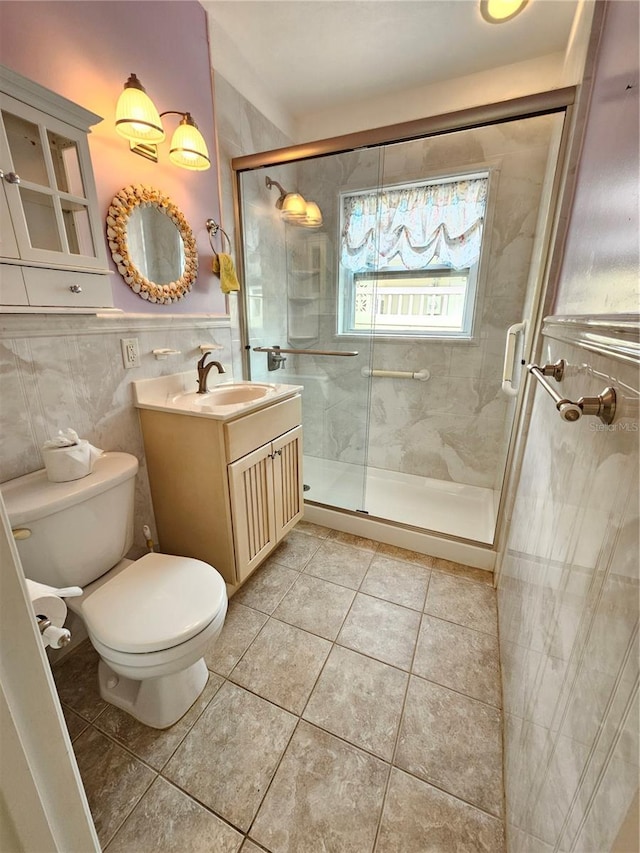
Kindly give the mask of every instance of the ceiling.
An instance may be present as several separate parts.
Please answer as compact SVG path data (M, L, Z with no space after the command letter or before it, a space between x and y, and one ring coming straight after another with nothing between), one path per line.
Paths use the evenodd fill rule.
M499 25L487 24L480 16L478 0L201 0L210 17L215 39L227 38L238 59L250 66L279 105L293 117L341 104L449 80L565 50L579 0L532 0L519 17Z

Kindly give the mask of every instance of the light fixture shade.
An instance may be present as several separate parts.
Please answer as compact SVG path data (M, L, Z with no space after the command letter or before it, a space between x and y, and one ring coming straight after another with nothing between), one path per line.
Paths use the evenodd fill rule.
M311 201L306 203L306 208L304 218L301 223L307 227L320 227L323 222L322 212L316 202Z
M287 221L295 222L304 218L306 214L307 203L303 197L297 193L288 193L283 200L281 209L282 217Z
M490 23L502 23L510 20L523 11L529 0L480 0L480 10L483 18Z
M190 115L186 114L173 135L170 146L169 159L173 164L189 170L201 171L209 169L211 165L207 147L204 139Z
M132 74L125 84L125 88L119 98L116 108L116 131L122 136L130 140L139 142L156 143L162 142L166 137L159 114L155 106L134 74Z

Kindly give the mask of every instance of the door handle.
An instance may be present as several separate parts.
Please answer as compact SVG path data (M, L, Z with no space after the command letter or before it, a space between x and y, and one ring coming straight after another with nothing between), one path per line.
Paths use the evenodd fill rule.
M513 377L515 369L515 363L516 343L518 334L524 331L526 325L525 322L520 322L510 326L507 331L505 349L505 353L502 380L502 389L505 394L509 396L517 396L519 389L513 386Z

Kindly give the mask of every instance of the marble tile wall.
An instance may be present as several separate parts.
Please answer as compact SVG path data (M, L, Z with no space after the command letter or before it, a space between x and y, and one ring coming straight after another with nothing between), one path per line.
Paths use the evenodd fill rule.
M491 488L500 488L503 476L512 403L499 390L506 327L521 319L529 280L540 203L551 147L557 143L558 116L544 116L442 137L335 155L289 166L257 170L246 175L246 193L252 205L249 216L247 256L255 275L248 286L266 291L269 268L277 278L272 314L264 303L262 321L269 344L287 337L287 274L291 285L291 243L293 236L321 244L324 268L317 294L319 316L318 349L357 349L358 357L346 359L290 357L285 368L288 379L304 383L305 453L331 459ZM473 342L376 341L366 338L336 338L339 192L475 169L493 167L495 205L488 222L490 242L478 307L478 334ZM283 268L283 239L277 240L272 222L254 200L266 173L318 202L325 221L322 230L306 234L278 223L286 248ZM363 378L363 366L395 370L431 369L429 382ZM258 371L264 370L264 361L255 362ZM276 169L288 169L282 180Z
M561 391L572 399L600 393L609 383L621 391L621 411L610 428L587 416L574 425L562 422L545 391L536 388L508 540L499 580L498 597L505 719L505 776L507 829L510 853L537 851L609 851L638 787L638 605L639 583L638 546L638 367L547 338L543 357L546 362L564 358L570 363Z
M277 342L273 335L281 337L286 329L282 324L281 292L286 280L286 256L284 242L284 232L274 205L278 195L275 189L268 191L264 182L264 174L260 171L258 180L252 172L246 175L244 200L251 215L245 217L245 279L250 287L251 299L251 315L256 318L258 329L266 328L270 344ZM292 145L291 139L274 125L218 73L214 71L215 110L222 203L222 225L230 238L234 256L238 245L235 230L233 174L230 161L236 157ZM233 362L236 375L242 375L242 363L238 294L229 294L229 312L231 317ZM256 357L252 369L252 378L259 380L266 371L265 357ZM267 173L286 187L287 170L281 166ZM256 336L263 342L259 331Z
M40 315L4 315L0 319L0 480L4 482L43 467L40 446L60 429L71 427L97 447L133 453L140 462L136 493L135 540L137 546L144 546L143 523L155 528L138 416L133 404L133 380L192 370L196 384L196 362L200 355L199 344L212 344L220 347L218 354L231 376L231 331L227 320L199 318L99 318L88 316ZM123 366L120 341L122 337L139 339L140 367L127 370ZM152 354L153 348L178 349L181 353L158 361Z

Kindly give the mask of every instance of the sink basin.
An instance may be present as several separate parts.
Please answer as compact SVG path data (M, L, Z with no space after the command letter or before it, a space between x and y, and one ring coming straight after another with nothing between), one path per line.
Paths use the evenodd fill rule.
M223 421L228 421L278 402L301 392L303 387L285 384L245 381L217 381L218 375L209 376L210 390L204 394L197 394L197 376L193 371L150 379L133 381L135 403L138 408L155 410Z
M236 384L231 383L214 387L205 394L200 394L196 392L191 392L175 395L173 402L180 404L185 404L200 408L216 408L220 406L236 405L258 400L273 392L273 386L257 384Z

